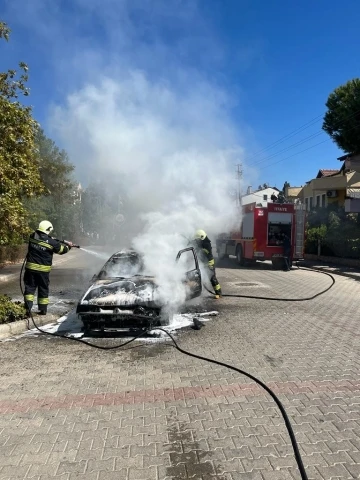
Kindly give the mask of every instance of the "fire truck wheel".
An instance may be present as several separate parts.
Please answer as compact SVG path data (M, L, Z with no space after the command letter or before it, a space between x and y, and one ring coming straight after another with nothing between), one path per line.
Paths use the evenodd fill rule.
M272 259L272 265L275 270L279 270L283 269L283 258L279 257L276 257Z
M245 264L245 260L243 256L243 252L242 247L243 246L239 245L236 250L236 253L237 263L242 266Z

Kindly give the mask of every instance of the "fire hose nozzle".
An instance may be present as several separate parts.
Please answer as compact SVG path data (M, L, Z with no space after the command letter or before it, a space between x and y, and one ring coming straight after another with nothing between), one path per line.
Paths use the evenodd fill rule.
M80 245L77 245L71 242L72 241L63 240L62 242L67 245L73 248L81 248Z

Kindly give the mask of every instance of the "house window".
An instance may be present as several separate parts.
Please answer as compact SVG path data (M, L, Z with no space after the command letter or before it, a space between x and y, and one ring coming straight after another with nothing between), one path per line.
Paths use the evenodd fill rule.
M309 209L311 210L313 207L313 197L310 197L309 200Z
M309 198L305 198L305 202L306 210L310 209L309 208Z
M324 207L326 206L326 194L322 194L322 199L321 206Z
M266 201L267 201L268 197L268 195L266 194L263 195L263 200Z
M320 207L321 206L320 201L321 197L322 196L318 195L316 197L316 207Z

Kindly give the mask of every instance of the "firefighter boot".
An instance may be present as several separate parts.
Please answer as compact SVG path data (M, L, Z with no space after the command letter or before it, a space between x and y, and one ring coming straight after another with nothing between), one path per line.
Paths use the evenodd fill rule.
M222 297L222 293L220 285L219 284L219 288L215 288L215 298L218 299Z
M24 305L24 306L26 310L26 314L29 316L31 315L32 305L33 307L33 302L31 302L27 300L25 300Z

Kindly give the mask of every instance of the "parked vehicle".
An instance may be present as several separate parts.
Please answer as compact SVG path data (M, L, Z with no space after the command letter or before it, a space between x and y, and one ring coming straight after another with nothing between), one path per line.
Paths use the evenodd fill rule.
M283 255L283 248L280 234L284 233L291 239L291 255L293 260L303 259L304 251L305 229L305 215L306 213L304 205L281 203L268 203L264 206L253 203L242 207L242 216L239 230L229 233L231 234L224 233L218 236L216 243L217 251L219 258L226 258L231 255L236 256L238 264L244 265L247 260L259 261L271 260L275 268L282 268L284 262Z

